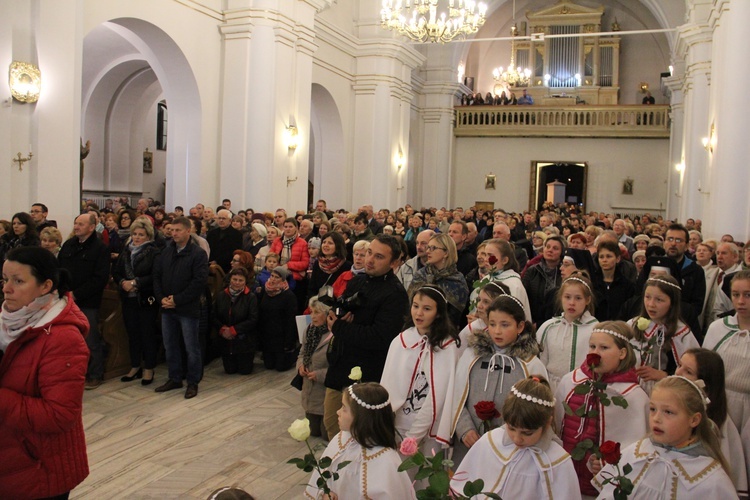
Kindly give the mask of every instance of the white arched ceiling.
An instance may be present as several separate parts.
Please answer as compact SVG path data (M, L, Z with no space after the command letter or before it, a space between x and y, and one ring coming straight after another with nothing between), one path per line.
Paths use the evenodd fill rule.
M92 30L84 39L82 83L83 130L101 142L97 152L96 141L92 139L92 152L86 163L85 188L92 189L142 191L141 153L144 148L143 140L144 120L157 119L146 114L157 99L165 98L169 108L169 146L166 156L166 181L170 187L167 205L183 203L189 199L197 199L199 190L201 134L201 102L195 77L183 53L172 39L158 27L143 20L131 18L120 18L103 23Z

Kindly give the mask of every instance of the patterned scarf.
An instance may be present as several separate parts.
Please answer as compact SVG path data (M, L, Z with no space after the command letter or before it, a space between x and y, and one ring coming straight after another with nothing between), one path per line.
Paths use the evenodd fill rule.
M321 270L325 273L330 275L336 272L344 263L344 259L336 256L326 257L321 255L318 259L318 264Z
M307 329L303 351L303 364L307 369L311 366L313 354L321 339L325 333L327 333L328 329L326 324L319 326L315 326L310 324Z
M280 265L285 265L291 258L291 250L292 246L298 237L296 233L292 237L287 239L285 238L282 239L282 250L280 255L281 259Z
M286 290L288 290L289 286L287 280L280 280L279 285L273 286L270 279L265 283L265 290L268 296L273 297Z
M8 311L4 303L0 315L0 351L5 351L9 344L16 339L28 328L32 327L56 304L61 300L56 293L48 293L48 294L38 297L29 304L16 311L12 312Z

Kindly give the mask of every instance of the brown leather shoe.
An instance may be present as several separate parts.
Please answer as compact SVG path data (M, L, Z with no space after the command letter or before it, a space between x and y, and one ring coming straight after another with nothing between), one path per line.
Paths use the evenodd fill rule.
M165 392L176 389L179 389L183 387L182 382L176 382L170 379L164 384L156 388L154 392L160 393Z
M184 397L186 398L184 399L190 399L195 397L198 393L198 386L195 384L188 384Z

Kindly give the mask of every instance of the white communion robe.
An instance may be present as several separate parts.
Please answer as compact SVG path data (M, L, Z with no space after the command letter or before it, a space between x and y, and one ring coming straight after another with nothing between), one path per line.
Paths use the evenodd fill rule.
M330 490L337 495L340 500L359 499L408 500L417 498L407 473L397 471L402 459L396 450L378 446L368 449L356 442L348 431L341 431L329 443L322 455L333 459L329 470L339 473L339 480L329 482ZM322 499L324 490L317 488L318 473L314 470L303 497L309 499ZM345 461L351 462L337 471L337 465Z
M725 500L738 498L734 486L718 461L708 456L693 456L677 451L655 446L647 437L630 445L623 450L620 465L621 469L626 464L632 465L632 471L627 476L634 483L634 489L629 498L636 500L660 500L707 499ZM610 483L604 486L603 481L610 475L616 474L616 468L611 465L606 465L591 482L601 492L597 499L612 499L615 487Z
M575 500L581 498L577 476L570 456L559 444L553 441L551 429L546 431L539 443L532 447L519 448L515 445L506 431L504 425L485 434L469 450L452 479L451 488L461 495L466 481L484 480L483 491L495 493L505 499L518 499L541 500L546 499ZM477 498L487 498L482 494Z

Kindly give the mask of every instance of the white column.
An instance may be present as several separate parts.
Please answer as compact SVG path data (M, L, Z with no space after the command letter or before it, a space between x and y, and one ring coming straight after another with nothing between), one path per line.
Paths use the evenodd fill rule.
M682 148L685 168L683 174L677 219L683 221L690 217L698 217L703 211L703 194L699 190L702 186L708 164L708 157L701 141L708 133L710 90L709 86L711 67L711 31L707 26L691 24L680 27L679 34L681 40L677 43L685 45L685 78L683 88L685 108Z
M683 144L684 128L684 95L683 91L684 75L676 76L676 75L664 80L671 92L671 98L670 102L671 108L670 118L671 122L669 166L667 196L666 219L680 219L680 199L682 195L682 180L684 172ZM683 171L677 171L676 165L682 165Z
M311 24L314 18L315 9L306 2L297 2L294 13L296 20L280 15L271 15L265 10L247 9L233 12L222 30L225 39L221 152L221 170L219 176L219 197L232 199L236 206L274 209L280 207L293 211L306 208L307 193L312 55L316 47ZM298 131L298 145L296 149L288 149L285 139L286 128L295 125Z
M750 182L750 170L747 165L747 160L750 156L750 143L747 132L750 128L750 105L742 96L747 94L746 83L750 77L750 69L747 65L747 55L750 51L750 37L746 22L750 17L750 2L743 0L725 1L714 34L715 45L715 65L711 80L718 84L713 92L714 102L715 145L709 172L709 189L703 214L705 232L710 237L718 237L726 233L732 234L736 240L746 241L750 236L750 198L747 193Z

